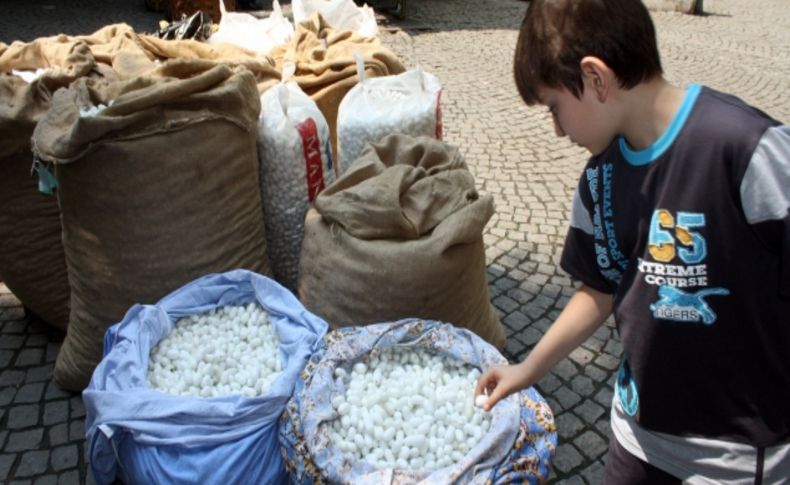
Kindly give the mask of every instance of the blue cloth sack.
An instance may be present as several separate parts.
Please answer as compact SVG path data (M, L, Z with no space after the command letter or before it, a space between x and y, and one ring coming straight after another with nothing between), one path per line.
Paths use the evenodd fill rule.
M382 484L435 484L460 483L470 484L543 483L548 478L550 461L557 444L556 429L550 407L533 387L500 401L492 411L491 429L459 462L444 468L430 471L378 470L364 460L354 459L330 442L323 428L338 416L331 403L333 397L345 392L343 380L334 376L334 370L339 367L349 372L354 362L366 360L372 350L396 346L413 346L461 361L481 369L508 362L496 349L472 332L445 323L415 319L409 319L396 322L338 329L327 334L321 347L314 353L298 380L292 397L280 419L280 439L291 483L308 485L325 483Z
M244 270L235 270L226 273L207 275L173 292L154 305L134 305L122 320L108 329L104 338L104 355L83 395L86 409L86 433L91 471L98 484L110 483L117 477L129 484L173 483L186 484L229 483L283 483L288 480L281 456L277 433L277 421L290 397L299 374L327 331L327 323L306 310L293 294L269 278ZM237 395L209 398L169 395L150 388L146 379L151 349L170 333L179 318L206 312L217 307L256 302L266 310L280 340L280 355L283 371L263 395L253 398Z

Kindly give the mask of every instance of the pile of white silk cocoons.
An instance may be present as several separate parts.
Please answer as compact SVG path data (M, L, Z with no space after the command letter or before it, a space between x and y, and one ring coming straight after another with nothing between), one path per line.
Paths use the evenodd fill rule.
M360 460L365 460L377 469L392 468L407 471L434 470L457 463L490 429L491 415L474 405L473 394L480 371L460 361L433 354L421 349L392 347L370 357L368 363L356 362L349 373L340 367L335 370L335 377L344 379L347 394L335 396L331 402L340 417L328 423L330 439L336 446Z
M215 397L238 394L253 397L263 395L271 384L281 373L279 340L266 312L256 302L245 305L219 307L204 314L190 316L179 320L169 335L161 340L151 352L147 377L149 386L167 394L203 397Z

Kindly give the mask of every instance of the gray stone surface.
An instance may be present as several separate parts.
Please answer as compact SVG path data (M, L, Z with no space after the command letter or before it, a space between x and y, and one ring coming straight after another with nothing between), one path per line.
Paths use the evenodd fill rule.
M482 193L494 195L497 207L484 232L488 280L492 299L507 331L506 356L512 361L523 360L572 296L575 284L558 266L577 177L588 156L583 149L555 136L546 108L525 106L518 97L512 77L512 59L518 26L528 3L517 0L431 0L424 2L407 0L409 9L405 20L382 17L380 38L411 68L418 65L438 76L443 85L442 104L445 140L461 149ZM7 434L0 439L0 478L1 482L77 484L93 483L84 454L85 413L79 394L61 391L52 382L52 368L64 336L28 315L9 289L0 282L0 426ZM680 85L695 82L735 94L786 123L790 120L790 11L783 0L707 0L702 17L663 11L653 11L666 77ZM560 438L550 483L593 484L600 482L606 446L611 437L608 418L614 379L622 350L613 323L609 322L536 384L553 408ZM124 21L139 31L151 31L162 15L146 11L141 0L48 0L44 2L5 0L0 18L0 42L27 40L58 33L88 34L107 24ZM45 385L36 402L27 400L38 393L38 382Z

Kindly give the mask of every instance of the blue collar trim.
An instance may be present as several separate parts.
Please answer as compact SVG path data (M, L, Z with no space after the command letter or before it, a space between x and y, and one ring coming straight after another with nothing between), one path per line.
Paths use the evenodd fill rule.
M693 107L702 88L700 84L690 84L687 88L682 104L667 129L654 143L642 150L634 150L629 147L624 137L619 136L619 145L622 153L629 164L638 166L648 164L659 157L672 145L685 123Z

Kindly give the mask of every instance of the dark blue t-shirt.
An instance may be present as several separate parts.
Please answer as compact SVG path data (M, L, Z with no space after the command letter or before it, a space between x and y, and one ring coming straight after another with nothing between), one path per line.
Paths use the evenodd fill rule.
M646 429L677 435L721 438L765 447L790 440L790 129L732 96L695 84L688 89L682 106L665 133L647 149L633 152L621 137L587 163L575 196L572 219L561 262L563 269L590 287L614 295L614 313L624 352L616 390L625 411Z

